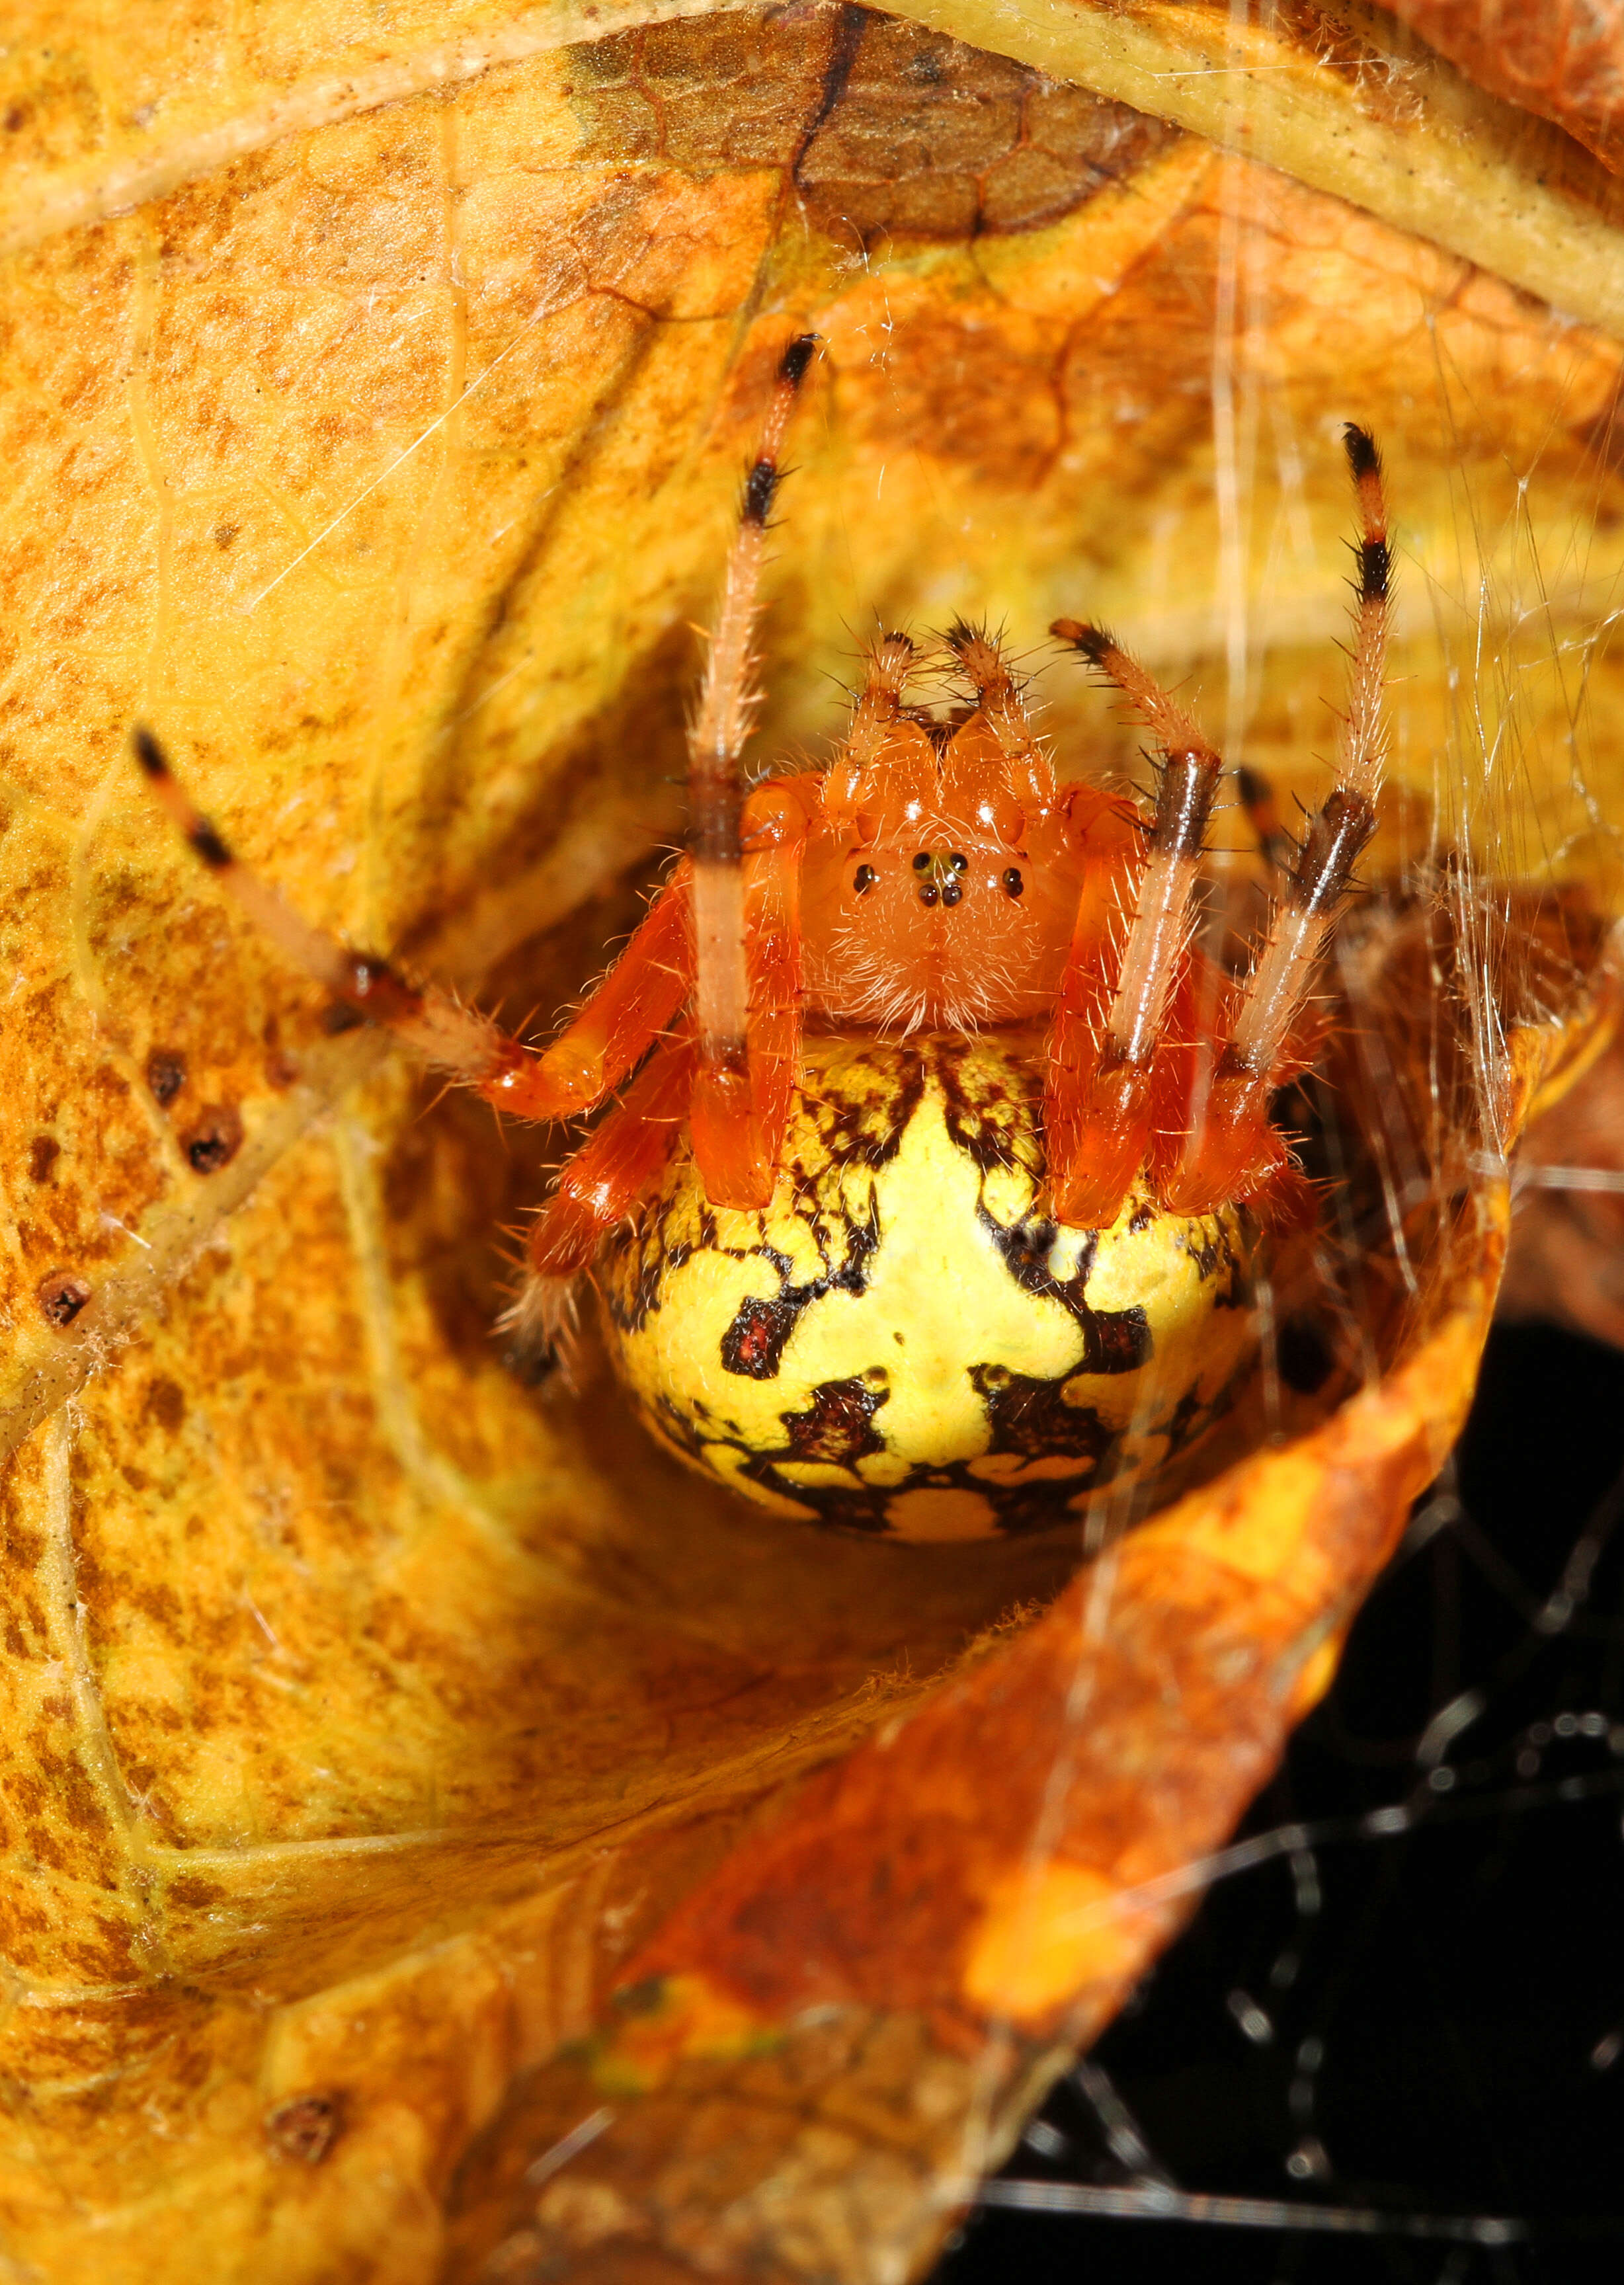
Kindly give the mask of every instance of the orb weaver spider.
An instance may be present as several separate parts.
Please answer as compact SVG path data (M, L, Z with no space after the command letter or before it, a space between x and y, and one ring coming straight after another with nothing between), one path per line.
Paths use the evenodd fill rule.
M315 931L237 859L184 796L150 731L133 738L152 789L222 884L290 959L442 1072L526 1121L577 1119L610 1103L530 1229L520 1291L503 1321L521 1360L540 1368L569 1351L582 1276L596 1276L614 1357L651 1428L682 1456L769 1508L909 1540L967 1538L1062 1520L1113 1489L1153 1481L1230 1409L1257 1360L1250 1299L1275 1238L1314 1216L1270 1102L1313 1059L1315 970L1377 818L1390 563L1380 459L1365 431L1345 431L1361 527L1348 690L1331 793L1309 820L1249 975L1231 978L1192 942L1198 874L1223 765L1193 717L1100 627L1059 619L1050 632L1125 695L1156 744L1154 813L1087 779L1061 779L996 638L959 620L942 642L960 700L943 716L909 697L930 656L903 632L874 644L849 729L828 768L743 781L741 758L757 700L751 654L764 550L788 417L817 343L804 334L784 350L744 496L690 737L691 844L608 976L541 1053L449 995ZM1266 783L1242 771L1241 798L1266 849L1282 844Z

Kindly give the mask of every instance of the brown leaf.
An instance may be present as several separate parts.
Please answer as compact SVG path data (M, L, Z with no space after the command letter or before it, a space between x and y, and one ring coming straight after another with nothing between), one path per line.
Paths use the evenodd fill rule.
M1613 11L1594 0L1537 0L1537 4L1507 5L1505 0L1390 0L1395 13L1483 88L1562 126L1616 170L1624 153L1619 130L1624 117L1624 28Z
M1619 250L1608 178L1582 153L1549 159L1447 68L1314 20L1254 33L1203 7L970 12L473 11L383 30L370 13L114 20L71 3L9 42L0 818L12 984L2 1026L7 1551L4 1676L7 2250L46 2275L427 2279L519 2226L600 2263L759 2260L772 2274L872 2274L851 2197L877 2182L887 2244L922 2258L952 2181L988 2155L1193 1893L1156 1887L1223 1839L1460 1411L1493 1285L1498 1211L1474 1127L1483 1091L1505 1121L1594 962L1622 789L1591 741L1620 705L1618 655L1597 627L1618 569ZM764 755L822 734L859 630L985 609L1026 649L1063 610L1114 619L1291 792L1318 788L1343 606L1341 420L1380 431L1403 524L1393 800L1371 873L1416 863L1438 836L1489 874L1557 876L1573 953L1539 969L1487 946L1526 1067L1470 1064L1414 1212L1426 1299L1407 1317L1374 1247L1368 1326L1393 1376L1143 1529L1035 1622L1076 1554L1038 1539L922 1553L786 1528L682 1476L633 1433L607 1379L564 1406L519 1387L491 1340L504 1242L561 1147L426 1087L366 1031L329 1034L315 997L234 919L145 806L124 752L133 718L158 726L224 829L312 918L546 1023L601 962L678 823L684 700L763 379L787 334L810 323L828 344L797 432L767 625ZM1109 1576L1111 1621L1096 1673L1115 1745L1070 1761L1048 1908L1019 1872L1034 1798L1071 1753L1078 1624ZM1075 769L1131 769L1133 733L1058 668L1045 718ZM701 2168L654 2239L647 2182L680 2133L736 2142L737 2242ZM599 2155L514 2205L514 2177L603 2098L590 2074L639 2096ZM1400 918L1365 941L1430 1040L1434 990ZM876 1915L864 1884L929 1846L921 1900ZM831 1906L791 1956L773 1935L812 1866ZM1167 1731L1143 1725L1132 1685L1172 1661L1183 1684ZM965 2140L966 2089L992 2019L992 2124ZM591 2063L557 2061L632 1977ZM1121 1774L1134 1755L1165 1776L1130 1818ZM1206 66L1239 39L1251 110Z

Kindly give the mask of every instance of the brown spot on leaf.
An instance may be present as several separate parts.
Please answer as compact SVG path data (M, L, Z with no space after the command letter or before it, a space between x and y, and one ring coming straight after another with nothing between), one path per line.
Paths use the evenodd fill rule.
M31 1140L28 1150L28 1171L30 1180L36 1184L43 1183L49 1179L55 1162L60 1152L60 1144L51 1136L39 1134Z
M816 132L796 173L812 217L831 234L867 245L886 235L947 240L1037 228L1059 219L1178 139L1180 130L1083 89L1056 86L1033 69L907 22L863 12L864 31L840 98Z
M888 344L888 389L866 404L858 417L877 445L921 451L986 483L1024 492L1040 484L1060 449L1063 425L1057 373L1047 357L972 318L930 312L896 318Z
M263 2124L266 2140L276 2155L315 2167L327 2157L343 2128L344 2098L341 2091L305 2093L280 2103L265 2115Z
M40 1308L48 1322L60 1329L70 1325L91 1299L91 1288L82 1280L65 1272L53 1272L40 1282L36 1290Z
M219 1171L235 1157L244 1137L240 1111L234 1105L206 1105L197 1123L183 1138L183 1147L189 1163L198 1174L207 1175Z
M587 130L585 153L657 161L702 177L734 165L792 168L803 214L845 245L905 236L945 242L1032 229L1054 222L1134 172L1181 130L1082 89L1055 85L1032 67L865 8L736 13L629 31L576 53L573 102Z
M183 1391L174 1380L165 1376L158 1376L150 1383L142 1408L143 1420L150 1420L169 1434L177 1433L186 1418L186 1401Z
M147 1085L156 1102L161 1106L167 1106L178 1094L185 1083L186 1066L184 1056L178 1049L154 1048L148 1056L145 1072Z
M168 1894L171 1901L191 1909L206 1910L220 1903L227 1893L218 1883L195 1877L184 1875L169 1883Z

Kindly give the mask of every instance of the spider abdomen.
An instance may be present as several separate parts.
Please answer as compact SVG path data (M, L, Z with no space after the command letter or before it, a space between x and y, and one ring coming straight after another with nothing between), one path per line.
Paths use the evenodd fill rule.
M1004 1033L979 1038L816 1038L807 1040L781 1170L771 1205L760 1212L712 1207L685 1151L630 1227L609 1242L598 1273L615 1362L651 1428L686 1459L776 1512L910 1541L963 1540L1061 1523L1103 1495L1158 1474L1226 1413L1251 1370L1257 1339L1250 1304L1262 1241L1244 1207L1189 1219L1167 1214L1137 1190L1108 1231L1059 1229L1044 1211L1040 1038Z

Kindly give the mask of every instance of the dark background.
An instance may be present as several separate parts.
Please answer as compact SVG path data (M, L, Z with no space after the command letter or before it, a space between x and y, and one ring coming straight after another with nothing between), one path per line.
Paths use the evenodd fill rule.
M1495 1332L1469 1428L1447 1476L1418 1510L1404 1548L1361 1614L1332 1693L1295 1737L1286 1764L1243 1829L1252 1834L1306 1822L1314 1845L1223 1880L1079 2073L1059 2085L992 2194L1016 2181L1122 2187L1158 2179L1188 2192L1364 2211L1375 2232L1309 2230L1283 2213L1269 2226L983 2208L941 2263L933 2285L1038 2285L1088 2279L1213 2285L1387 2280L1456 2285L1549 2285L1624 2275L1624 1355L1553 1330L1511 1326ZM1510 2242L1495 2245L1416 2232L1490 2217L1522 2225ZM1447 1741L1422 1742L1432 1717L1470 1690L1483 1708ZM1403 1802L1415 1811L1407 1831L1374 1835L1361 1820Z

